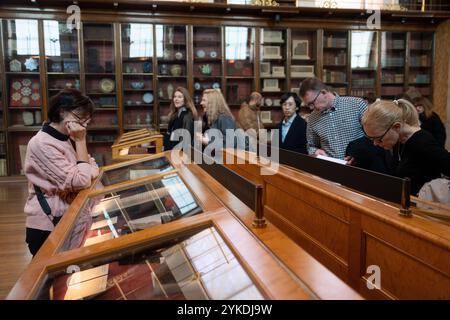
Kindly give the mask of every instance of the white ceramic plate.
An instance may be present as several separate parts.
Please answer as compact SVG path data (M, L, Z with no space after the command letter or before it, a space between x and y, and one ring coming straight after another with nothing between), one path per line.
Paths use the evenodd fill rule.
M153 101L153 94L150 92L148 92L144 94L142 99L143 99L144 102L148 104L152 103Z
M197 50L196 54L198 58L204 58L206 54L204 50L200 49L201 50Z

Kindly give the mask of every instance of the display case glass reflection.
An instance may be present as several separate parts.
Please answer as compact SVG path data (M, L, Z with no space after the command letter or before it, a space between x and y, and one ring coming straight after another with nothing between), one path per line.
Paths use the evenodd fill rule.
M118 191L106 193L100 196L90 198L84 206L70 235L62 249L64 252L81 246L88 246L115 238L131 233L199 213L202 210L185 184L176 173L157 180Z
M108 300L155 299L161 300L172 299L176 300L193 299L230 299L234 300L251 299L264 299L263 295L255 285L220 235L214 228L210 227L189 235L180 236L157 246L148 246L144 249L118 253L100 261L79 264L79 272L67 274L65 270L48 275L46 282L36 298L41 299L63 300L90 299Z
M149 175L158 173L167 172L174 169L166 157L160 157L158 158L132 164L125 166L105 171L97 184L97 188L98 187L106 186L140 178Z

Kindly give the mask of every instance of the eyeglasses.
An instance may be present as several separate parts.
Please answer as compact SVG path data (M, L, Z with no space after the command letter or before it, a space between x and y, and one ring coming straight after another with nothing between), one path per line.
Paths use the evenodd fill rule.
M86 128L89 123L91 119L91 118L84 119L80 118L77 114L71 111L68 112L71 114L78 120L77 123Z
M321 92L320 90L315 97L310 103L306 104L307 107L311 109L315 108L315 103L317 99Z
M369 136L364 132L364 133L366 137L374 142L382 143L383 142L382 140L384 137L390 130L394 124L396 122L392 123L384 133L383 135L377 137L373 137Z

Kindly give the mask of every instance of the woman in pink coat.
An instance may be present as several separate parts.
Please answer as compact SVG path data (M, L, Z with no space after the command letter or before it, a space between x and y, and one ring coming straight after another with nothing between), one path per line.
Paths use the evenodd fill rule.
M89 123L94 110L94 104L91 99L86 96L82 95L80 91L72 89L64 89L51 99L48 114L48 121L43 124L42 129L28 142L24 171L29 183L29 195L24 210L27 215L26 224L26 239L30 252L34 256L52 231L80 189L89 187L93 178L97 176L99 171L94 159L88 155L86 140L86 128ZM90 218L87 212L85 217Z

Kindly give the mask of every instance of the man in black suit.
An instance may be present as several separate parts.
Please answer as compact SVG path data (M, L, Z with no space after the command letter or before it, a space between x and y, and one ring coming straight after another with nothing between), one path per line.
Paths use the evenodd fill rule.
M279 129L279 146L280 148L300 153L307 154L306 126L306 122L302 117L297 114L301 104L301 101L297 94L292 92L287 92L281 97L281 101L284 118L279 124L277 128Z

